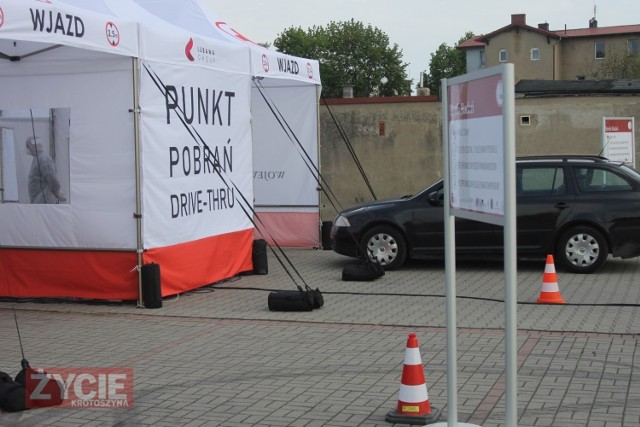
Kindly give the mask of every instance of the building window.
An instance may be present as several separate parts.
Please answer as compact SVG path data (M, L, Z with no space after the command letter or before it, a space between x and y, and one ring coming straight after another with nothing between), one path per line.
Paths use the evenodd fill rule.
M631 55L635 55L639 53L640 53L640 47L638 43L638 39L629 39L627 40L628 54Z
M536 61L540 60L540 52L538 48L532 48L531 51L531 61Z
M480 52L480 67L483 68L486 66L486 53L485 49L481 49Z
M505 49L501 49L499 52L499 62L504 63L502 62L507 62L508 59L507 54L507 50Z
M596 41L595 43L594 41L595 53L595 59L604 59L605 57L605 42L601 41Z

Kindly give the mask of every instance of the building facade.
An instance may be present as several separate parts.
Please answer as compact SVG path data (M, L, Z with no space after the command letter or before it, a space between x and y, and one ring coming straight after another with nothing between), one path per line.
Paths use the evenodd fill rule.
M495 66L504 63L513 63L515 67L515 80L581 80L588 79L595 74L601 65L609 58L620 55L637 55L640 51L640 25L634 25L599 27L597 22L593 17L589 22L587 28L575 29L549 30L549 23L539 24L535 27L528 25L524 14L513 14L510 24L488 34L474 37L457 46L465 51L466 55L468 73L487 67Z

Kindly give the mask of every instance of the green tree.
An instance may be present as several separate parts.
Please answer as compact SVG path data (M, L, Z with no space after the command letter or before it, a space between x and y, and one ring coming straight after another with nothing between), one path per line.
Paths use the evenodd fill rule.
M395 44L391 46L387 35L379 29L353 20L345 22L331 22L325 26L315 26L305 31L299 27L291 27L279 34L273 44L279 52L307 58L317 59L320 63L320 74L324 95L328 98L341 98L343 93L343 85L353 85L355 97L406 95L411 95L411 82L407 77L406 69L408 64L402 62L402 50Z
M467 32L463 38L461 38L455 46L451 47L444 43L440 44L436 52L431 53L431 58L429 66L429 73L426 73L424 85L429 88L432 95L440 95L441 80L445 78L449 78L461 75L466 73L466 53L456 47L465 41L474 36L473 32Z
M619 50L614 50L607 53L605 58L592 65L589 75L591 79L640 79L640 54L629 54L625 51Z

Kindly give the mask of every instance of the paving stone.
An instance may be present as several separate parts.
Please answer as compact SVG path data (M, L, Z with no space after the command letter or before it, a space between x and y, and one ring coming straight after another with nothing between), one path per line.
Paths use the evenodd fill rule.
M130 367L134 369L134 406L128 409L56 408L36 409L18 413L0 413L0 425L33 426L103 425L338 426L388 426L384 416L397 405L407 334L417 333L431 405L442 410L440 421L447 419L447 342L444 277L442 262L410 262L405 269L391 272L372 282L343 282L339 271L352 260L327 251L286 249L288 255L313 288L319 287L325 296L325 307L311 312L294 313L270 312L266 304L267 291L287 287L290 279L280 265L270 266L268 275L245 276L168 299L161 309L146 310L129 303L101 304L63 300L0 302L0 370L15 375L22 357L15 327L14 308L27 358L36 367ZM539 294L544 263L518 263L518 424L524 426L615 426L640 425L640 357L637 350L640 325L640 264L639 260L611 260L599 273L588 275L558 273L559 287L568 304L553 306L533 303ZM457 420L486 426L504 426L505 409L503 273L501 263L459 262L457 269Z

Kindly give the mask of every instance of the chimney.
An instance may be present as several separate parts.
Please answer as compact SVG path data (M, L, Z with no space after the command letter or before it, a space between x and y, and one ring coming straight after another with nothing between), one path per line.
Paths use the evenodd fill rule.
M589 20L589 28L597 28L598 24L596 18L594 17Z
M546 23L542 23L538 24L538 28L547 31L549 31L549 23L545 22Z
M353 98L354 96L354 86L352 85L344 85L343 88L343 98Z
M511 17L511 24L514 25L526 25L526 15L524 14L512 14Z

